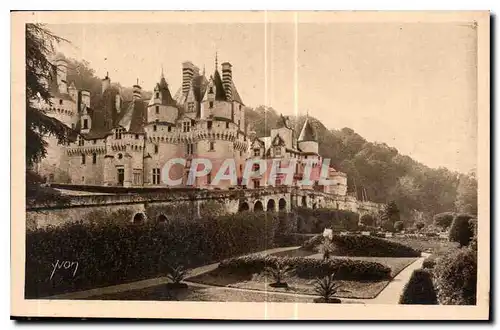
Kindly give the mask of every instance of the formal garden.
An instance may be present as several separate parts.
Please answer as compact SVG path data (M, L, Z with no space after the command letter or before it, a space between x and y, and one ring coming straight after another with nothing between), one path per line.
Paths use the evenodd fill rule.
M387 236L379 235L380 231L360 222L357 214L346 211L323 209L296 209L291 213L258 213L244 212L232 215L210 215L202 219L182 218L136 224L117 220L131 215L118 212L102 215L103 221L87 221L27 232L26 282L25 289L26 298L52 298L82 291L130 284L130 288L85 296L81 299L233 301L261 301L284 302L371 303L387 298L380 294L391 285L400 286L401 297L392 295L389 302L407 304L474 304L477 267L475 222L472 217L461 214L445 215L452 220L443 225L438 215L434 222L448 230L449 240L435 236L406 234L394 230ZM157 282L137 287L137 283L157 278Z

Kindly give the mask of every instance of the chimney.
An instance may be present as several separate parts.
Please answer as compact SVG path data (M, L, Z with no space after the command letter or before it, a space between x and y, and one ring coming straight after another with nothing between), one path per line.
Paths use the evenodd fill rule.
M58 88L60 93L64 94L68 94L67 77L67 69L68 65L67 61L63 58L60 58L56 60L57 82Z
M105 78L103 79L102 80L102 93L104 93L110 86L110 79L108 75L108 73L107 73Z
M81 94L81 104L85 104L87 108L90 108L90 92L85 90L82 90L80 96Z
M137 81L137 82L133 87L133 100L138 100L142 98L142 94L141 93L142 89L138 82L138 78Z
M226 93L226 97L228 101L232 101L232 66L229 62L226 62L222 63L222 82L224 89Z
M182 63L182 93L184 94L188 93L190 86L193 77L199 75L199 68L195 66L192 62L188 61Z

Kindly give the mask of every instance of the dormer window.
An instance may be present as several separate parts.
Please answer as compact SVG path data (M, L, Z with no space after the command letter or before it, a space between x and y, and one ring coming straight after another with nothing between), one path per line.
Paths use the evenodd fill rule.
M118 128L117 130L116 128L115 135L115 139L121 139L122 137L123 132L124 134L124 129L122 128Z
M194 102L189 102L188 105L188 112L193 112L194 110Z
M155 110L156 114L159 114L159 106L157 106L159 105L155 106Z
M260 149L254 149L254 156L256 157L260 156Z
M83 119L83 129L88 129L88 119Z
M75 127L75 124L73 123L72 122L71 127L74 131Z
M281 149L280 147L276 147L275 150L275 156L281 156Z
M213 88L211 85L209 88L209 94L213 94L214 93Z
M184 132L190 132L191 123L189 122L184 122L182 123L183 131Z
M160 93L158 92L156 92L156 99L159 99L160 97Z
M212 109L213 107L213 101L210 101L209 104L209 108Z

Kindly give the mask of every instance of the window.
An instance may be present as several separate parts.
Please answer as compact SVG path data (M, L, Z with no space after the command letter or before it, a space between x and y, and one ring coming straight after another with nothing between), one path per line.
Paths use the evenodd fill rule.
M154 153L157 154L159 149L158 145L154 145Z
M75 129L75 125L73 122L71 125L72 130L73 129Z
M211 184L212 180L211 172L210 171L207 175L207 184Z
M215 143L213 142L209 142L209 151L214 151L215 149Z
M281 156L282 153L280 152L282 151L281 148L282 147L276 147L275 150L275 156Z
M254 187L255 189L260 188L260 180L256 179L254 181L253 179Z
M78 139L78 145L80 146L84 146L84 140L82 136L79 136Z
M123 154L119 153L118 155L118 159L121 160L123 158Z
M213 88L211 85L209 88L209 93L212 94L213 94Z
M252 166L252 171L256 171L260 170L260 164L256 163L255 162Z
M155 184L160 184L160 168L153 168L152 177L152 183Z
M59 105L62 105L63 104L63 100L61 98L59 101Z
M160 93L158 92L156 92L156 94L155 98L158 99L160 98Z
M88 119L84 119L83 122L83 129L88 129Z
M169 126L168 126L167 130L169 131L167 132L171 132L171 128L173 127Z
M159 106L157 106L159 105L155 106L155 110L156 114L159 114Z
M183 122L182 124L183 128L183 132L190 132L190 128L191 124L190 122Z
M136 140L139 139L139 134L136 134L135 137Z
M260 156L260 149L254 149L254 156L256 157Z
M207 129L212 129L212 121L208 121L207 124Z
M138 169L134 169L133 172L133 184L136 185L141 185L142 183L142 170Z
M93 139L93 144L96 144L96 139Z
M209 104L209 108L212 109L213 107L213 101L210 101Z
M192 144L187 144L186 147L186 152L188 155L192 155L194 152L194 145Z
M240 103L239 108L240 111L242 109L242 105Z
M82 154L81 157L81 164L85 164L86 163L86 159L85 154Z
M115 139L121 139L122 137L122 135L124 131L122 128L117 128L115 132Z
M96 164L97 160L97 154L95 153L93 153L92 158L92 163L95 164Z
M194 102L189 102L188 105L188 112L193 112L194 110Z
M157 126L155 125L153 125L153 131L156 132L157 130Z
M226 129L229 129L229 122L226 122Z

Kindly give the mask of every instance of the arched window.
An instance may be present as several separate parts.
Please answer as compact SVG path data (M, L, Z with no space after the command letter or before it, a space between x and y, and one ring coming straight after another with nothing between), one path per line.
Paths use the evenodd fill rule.
M279 201L279 210L285 210L286 208L286 200L282 198Z
M133 222L135 224L140 224L144 223L146 218L144 214L145 213L138 213L134 215Z
M263 211L263 205L261 201L257 201L254 205L254 211L257 212Z
M272 212L275 211L275 201L272 199L270 199L267 204L267 210L268 212Z

